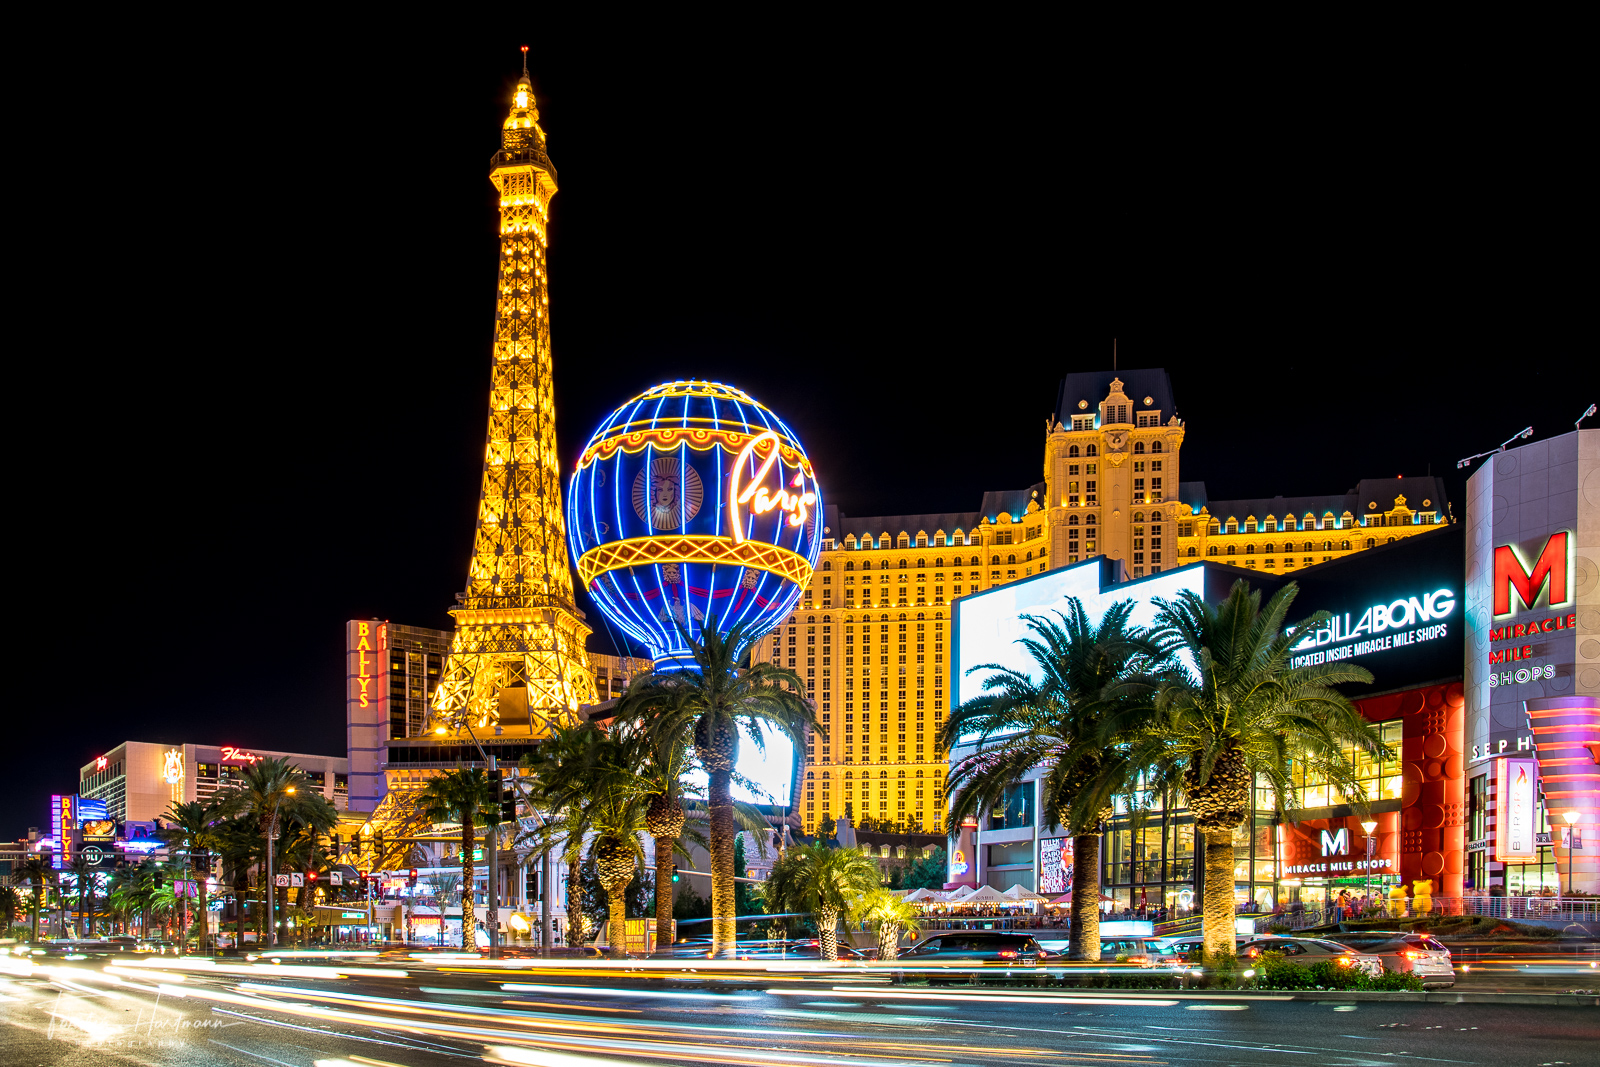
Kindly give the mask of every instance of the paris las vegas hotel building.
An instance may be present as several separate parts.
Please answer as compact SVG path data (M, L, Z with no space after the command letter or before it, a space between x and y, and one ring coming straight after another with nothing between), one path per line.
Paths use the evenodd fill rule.
M857 518L827 507L822 557L799 607L757 648L757 655L798 671L816 703L818 730L808 739L795 804L807 834L849 806L857 824L864 818L918 832L945 832L943 785L948 755L936 742L951 700L952 600L1100 556L1119 564L1127 578L1138 578L1207 559L1277 576L1429 531L1452 521L1440 478L1367 479L1345 494L1210 501L1203 481L1182 482L1182 447L1186 434L1164 369L1071 373L1062 382L1044 448L1043 481L1022 489L987 493L973 512Z

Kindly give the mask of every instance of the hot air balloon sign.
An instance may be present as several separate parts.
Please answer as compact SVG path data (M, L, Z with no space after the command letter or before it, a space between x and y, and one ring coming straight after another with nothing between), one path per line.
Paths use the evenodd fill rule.
M747 643L773 628L796 605L816 566L821 544L822 495L811 462L796 434L772 411L741 390L715 381L678 381L660 384L620 406L595 430L581 454L568 487L568 537L579 578L600 611L629 636L648 647L658 670L695 666L683 631L699 641L710 619L723 634L741 625Z

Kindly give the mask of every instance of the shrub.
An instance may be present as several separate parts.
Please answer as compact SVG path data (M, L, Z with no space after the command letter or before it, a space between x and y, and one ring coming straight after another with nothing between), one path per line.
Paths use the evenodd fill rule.
M1338 991L1367 990L1393 991L1404 990L1420 991L1424 988L1421 978L1414 975L1387 971L1376 979L1355 967L1342 965L1333 960L1323 960L1309 967L1298 966L1275 953L1264 953L1256 966L1256 980L1259 988L1281 990L1334 990Z

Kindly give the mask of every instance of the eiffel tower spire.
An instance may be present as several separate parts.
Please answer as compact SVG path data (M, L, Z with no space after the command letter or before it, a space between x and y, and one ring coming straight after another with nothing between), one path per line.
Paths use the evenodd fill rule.
M525 61L502 132L502 149L492 157L490 179L500 193L500 257L488 427L480 502L466 588L458 597L455 638L433 704L433 730L448 732L498 726L506 736L544 736L552 724L574 720L579 705L597 700L584 642L591 631L574 605L572 578L567 556L559 461L556 446L546 259L550 202L558 189L527 68Z

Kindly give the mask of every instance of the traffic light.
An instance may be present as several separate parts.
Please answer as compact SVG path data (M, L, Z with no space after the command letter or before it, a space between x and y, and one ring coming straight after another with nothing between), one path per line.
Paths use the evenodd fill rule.
M514 794L502 797L500 807L500 823L516 822L516 799Z
M419 875L419 871L415 868L410 868L408 875L408 886L413 889L417 887Z
M672 882L676 883L680 881L680 874L675 870L672 876Z

